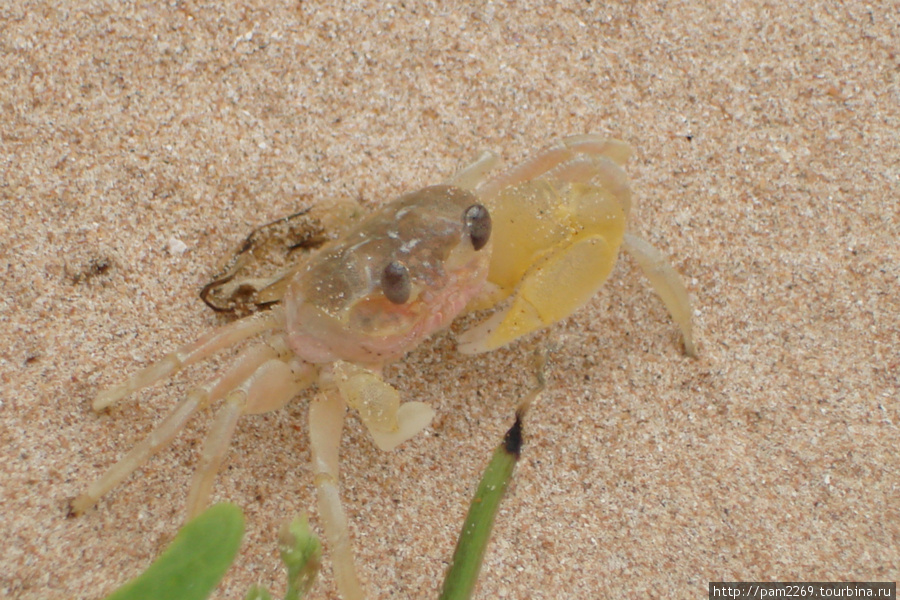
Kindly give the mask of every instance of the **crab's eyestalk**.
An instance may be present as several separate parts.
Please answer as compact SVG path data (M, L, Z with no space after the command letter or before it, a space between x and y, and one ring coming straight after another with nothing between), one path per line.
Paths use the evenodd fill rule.
M384 294L387 299L394 304L404 304L409 300L411 293L411 278L408 268L402 262L396 261L391 261L385 268L382 275L381 286Z
M487 244L490 239L492 225L490 215L487 209L481 204L473 204L467 208L464 214L464 221L475 251L481 250Z

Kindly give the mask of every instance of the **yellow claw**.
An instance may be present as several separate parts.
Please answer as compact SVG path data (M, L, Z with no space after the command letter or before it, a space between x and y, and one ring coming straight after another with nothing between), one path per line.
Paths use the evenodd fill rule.
M519 185L500 195L501 202L507 194L518 196L518 205L507 203L491 209L495 226L494 250L488 279L490 290L474 308L483 308L516 293L509 308L461 336L459 350L465 353L484 352L504 345L524 335L567 317L584 305L598 290L608 277L615 263L622 241L626 223L625 212L617 199L604 189L589 184L568 184L560 191L544 181L539 184L528 184L532 189L525 194Z
M569 316L585 304L600 288L611 272L623 241L630 204L630 190L626 176L619 165L627 159L631 149L626 144L593 136L580 136L565 140L510 174L497 178L504 183L498 189L495 179L476 192L489 209L493 223L493 250L485 292L468 307L472 310L486 309L513 296L507 308L461 336L459 350L467 354L491 350Z
M568 317L586 303L602 285L614 266L617 253L603 236L592 236L574 241L561 252L552 255L532 268L520 287L510 307L460 336L459 352L468 354L484 352L500 347L522 336ZM592 273L593 277L584 277L582 273ZM565 296L557 296L564 289Z

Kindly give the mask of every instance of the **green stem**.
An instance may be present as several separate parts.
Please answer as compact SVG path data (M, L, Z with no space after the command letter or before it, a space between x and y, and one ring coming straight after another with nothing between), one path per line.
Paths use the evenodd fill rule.
M503 441L497 448L484 474L471 504L458 541L451 564L445 579L440 600L467 600L471 597L475 587L496 514L510 480L521 451L522 443L522 411L517 411L515 422L506 434Z

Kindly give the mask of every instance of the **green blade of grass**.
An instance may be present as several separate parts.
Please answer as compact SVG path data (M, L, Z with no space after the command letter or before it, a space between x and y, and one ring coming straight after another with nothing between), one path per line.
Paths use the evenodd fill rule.
M184 526L160 557L150 565L146 571L111 594L104 600L204 600L211 593L233 561L239 548L244 528L244 520L241 510L233 504L221 503L213 506Z
M502 443L497 447L476 491L460 534L450 567L445 578L440 600L468 600L473 593L499 505L507 488L521 451L522 443L522 411L517 411L515 422L506 434Z

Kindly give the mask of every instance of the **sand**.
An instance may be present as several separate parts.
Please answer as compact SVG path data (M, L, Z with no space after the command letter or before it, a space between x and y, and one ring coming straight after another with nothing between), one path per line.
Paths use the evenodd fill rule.
M188 388L220 370L228 357L199 366L100 416L89 409L94 393L223 321L196 297L224 257L256 226L325 198L351 198L373 207L405 191L441 181L483 149L494 149L511 164L565 135L593 132L624 139L637 150L627 168L636 200L631 229L661 249L684 276L694 303L699 359L685 357L675 327L632 260L623 256L603 290L582 310L544 333L488 355L456 354L454 342L464 323L424 344L386 372L406 398L429 402L439 414L428 429L393 453L378 452L355 418L350 420L343 449L343 486L360 570L372 598L435 598L473 487L530 383L529 352L539 342L557 345L543 399L527 417L525 453L495 531L477 598L699 598L718 580L891 580L900 574L900 511L897 452L900 237L900 14L895 3L687 2L485 3L226 3L18 3L0 8L0 435L0 596L12 598L99 598L142 570L174 536L211 411L194 420L175 443L81 518L66 518L66 503L145 434ZM274 540L280 523L305 510L317 522L307 440L305 395L282 411L241 420L213 499L235 501L247 514L245 545L214 597L240 599L253 581L284 591ZM336 598L328 561L311 598Z

